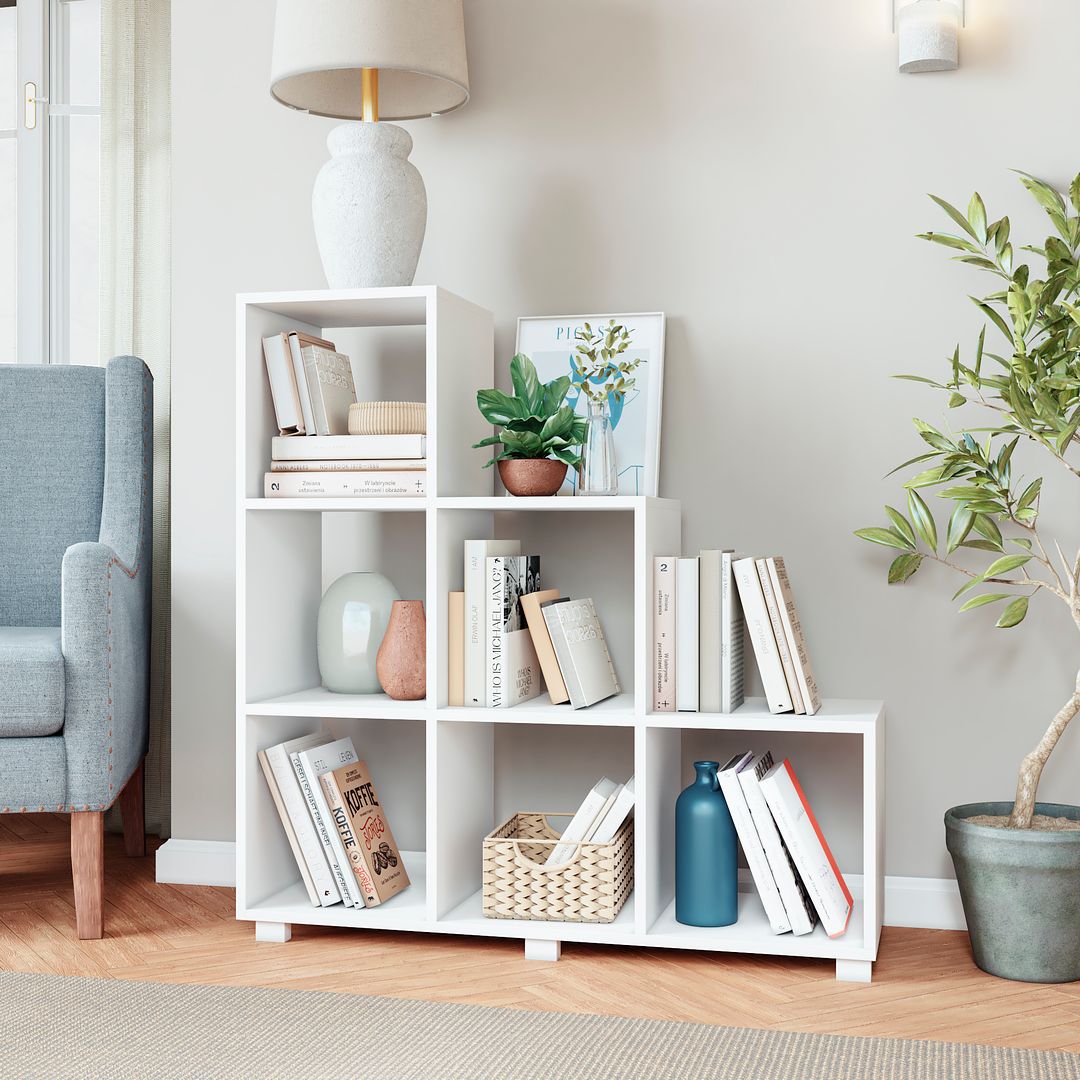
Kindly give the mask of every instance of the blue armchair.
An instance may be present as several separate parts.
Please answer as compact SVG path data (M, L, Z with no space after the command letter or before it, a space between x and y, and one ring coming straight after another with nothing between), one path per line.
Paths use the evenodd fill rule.
M149 674L153 380L142 360L121 356L102 368L79 366L0 365L0 813L70 812L72 866L79 938L101 938L103 931L103 813L120 798L127 854L144 855L143 762L146 753Z

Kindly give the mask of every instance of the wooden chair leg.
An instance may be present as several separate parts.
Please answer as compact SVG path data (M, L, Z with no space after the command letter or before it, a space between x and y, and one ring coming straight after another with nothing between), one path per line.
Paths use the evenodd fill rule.
M99 939L103 937L104 847L104 813L83 811L71 813L71 854L78 938L83 939Z
M126 855L134 857L143 857L146 853L144 811L144 771L145 759L138 765L119 796L120 811L122 820Z

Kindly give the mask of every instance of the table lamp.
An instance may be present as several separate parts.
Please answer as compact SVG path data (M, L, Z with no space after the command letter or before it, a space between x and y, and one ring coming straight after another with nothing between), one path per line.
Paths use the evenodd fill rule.
M422 118L454 111L468 102L469 90L464 29L463 0L277 0L270 93L277 101L302 112L354 121L334 128L327 139L331 157L316 177L312 202L316 239L330 288L360 288L409 285L413 281L426 227L427 203L423 179L408 157L413 141L407 130L385 121Z

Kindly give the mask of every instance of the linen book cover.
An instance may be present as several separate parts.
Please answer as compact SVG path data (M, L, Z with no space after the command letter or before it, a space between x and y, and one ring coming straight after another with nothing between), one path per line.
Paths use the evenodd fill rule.
M786 759L771 769L761 780L761 788L774 819L829 937L834 938L844 934L848 926L853 905L853 899L790 761Z
M676 591L675 587L676 561L674 556L654 557L653 578L653 609L652 614L653 636L652 706L654 712L675 712L676 666Z
M544 606L542 610L549 630L557 659L574 709L582 708L618 694L620 687L592 599L582 598Z
M305 436L318 436L309 384L304 368L302 349L307 346L319 346L333 351L335 347L333 343L323 339L319 339L300 331L285 332L301 412L304 418Z
M558 589L543 589L522 596L521 605L551 703L556 704L567 703L569 699L542 610L542 605L569 600L568 596L560 599Z
M354 844L348 849L350 862L362 861L372 881L378 903L383 903L409 886L410 881L367 766L364 761L356 761L333 771L333 777L342 798L344 810L354 838Z
M311 406L317 434L321 436L334 436L347 435L349 406L357 400L350 359L347 355L319 345L308 345L300 349L311 402Z

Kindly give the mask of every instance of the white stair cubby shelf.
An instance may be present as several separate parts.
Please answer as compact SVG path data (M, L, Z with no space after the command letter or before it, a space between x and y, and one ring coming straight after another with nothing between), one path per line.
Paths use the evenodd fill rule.
M562 941L824 958L836 961L838 979L869 980L883 921L884 708L879 701L828 701L814 717L770 714L761 701L749 700L733 715L652 712L649 693L652 557L681 551L681 510L673 500L632 496L521 498L498 495L486 452L469 448L491 430L475 408L475 390L494 385L492 314L437 287L411 288L242 295L238 297L237 662L237 915L255 923L259 940L287 941L295 924L502 937L524 941L527 957L557 959ZM674 920L674 804L698 757L720 758L741 749L771 750L778 760L790 754L857 900L847 934L831 941L820 927L805 937L772 934L749 878L740 887L740 921L726 928L695 928ZM619 696L582 711L549 704L545 695L510 710L447 706L447 593L463 587L463 542L482 537L519 537L523 551L540 554L542 581L572 596L593 596L623 690ZM261 337L294 326L327 338L353 357L361 399L426 400L429 457L426 495L394 499L264 499L262 487L275 429L261 346ZM256 758L257 750L318 729L351 736L372 772L413 882L408 890L374 909L314 908L308 901ZM601 773L637 779L635 890L613 924L485 919L481 910L481 838L516 810L571 811ZM341 573L369 568L387 574L404 597L424 599L427 616L427 700L414 702L330 693L321 688L314 641L321 591Z

